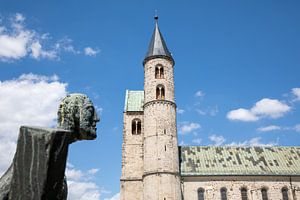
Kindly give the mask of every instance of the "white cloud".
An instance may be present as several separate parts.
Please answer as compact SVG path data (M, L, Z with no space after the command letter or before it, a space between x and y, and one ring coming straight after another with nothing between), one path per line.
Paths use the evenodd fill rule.
M257 131L262 132L266 132L278 130L281 130L281 127L279 126L273 125L269 125L271 126L262 127L258 128Z
M68 200L99 200L100 198L100 190L98 186L93 182L83 182L71 181L72 180L68 181Z
M182 114L186 111L185 110L177 108L177 112L178 114Z
M300 132L300 124L298 124L294 126L294 129L296 132Z
M26 56L28 52L27 51L28 44L29 42L32 38L31 32L27 31L21 31L12 35L10 35L2 31L0 35L0 58L3 62L4 61L12 59L19 59Z
M250 111L246 109L240 108L239 109L233 110L227 113L227 118L231 120L238 121L248 121L246 122L253 121L257 121L259 119L258 116L257 116Z
M191 132L201 128L201 125L197 123L192 122L188 123L190 122L184 122L180 127L180 133L183 135L187 134Z
M291 110L291 107L284 103L279 101L280 100L274 99L265 98L255 103L255 105L250 109L238 108L240 109L233 110L227 113L227 117L229 120L246 121L256 121L260 119L261 118L267 117L272 118L277 118L281 117L289 111Z
M300 88L294 88L293 87L292 92L296 99L294 100L299 101L300 101Z
M251 112L257 115L261 116L265 116L273 118L277 118L281 117L292 108L288 106L288 105L279 101L280 100L264 98L256 103L254 107L251 108Z
M241 142L232 142L232 143L225 145L228 146L274 146L278 145L278 138L277 141L272 141L268 143L262 143L261 141L261 137L255 137L248 140Z
M86 47L85 49L84 47L84 51L85 55L90 56L96 56L99 52L99 50L98 49L94 49L90 47Z
M220 135L220 136L214 134L210 136L209 135L209 139L213 142L215 143L212 145L216 146L219 146L223 144L226 140L223 136Z
M66 52L76 54L81 53L72 46L72 40L66 37L61 39L54 43L49 42L50 38L49 34L47 32L46 34L40 33L36 30L27 28L25 25L25 18L21 13L16 13L12 19L5 25L1 27L1 20L0 23L0 61L10 62L24 58L28 56L34 59L45 59L58 60L61 53Z
M180 140L179 146L186 146L190 145L186 143L182 140L181 142Z
M203 116L207 114L204 110L198 109L196 109L196 111L199 115L203 115Z
M69 38L67 37L63 37L65 38L59 40L55 43L54 48L57 52L61 52L62 51L75 54L80 54L80 51L75 49L76 48L72 45L73 41Z
M19 127L22 125L30 125L50 127L56 124L55 120L57 115L57 111L60 100L67 94L66 90L67 84L59 82L56 75L50 77L33 74L22 74L19 78L11 80L0 81L0 111L0 156L1 160L0 165L0 177L6 170L11 162L15 151L17 138L19 131Z
M205 93L203 91L199 90L195 93L196 98L197 97L201 97L205 96Z
M66 173L65 171L67 178L68 176L68 179L75 181L77 181L83 178L84 174L81 170L76 170L74 167L70 168L69 165L66 169Z
M197 139L193 139L192 142L199 145L200 144L202 143L202 139L200 138L195 138Z
M45 58L52 59L57 57L56 52L52 51L54 50L48 51L44 50L41 44L42 41L46 39L44 35L39 34L37 31L26 28L24 24L25 18L22 14L18 13L11 20L9 26L2 28L0 32L0 60L5 61L10 61L17 60L23 58L28 55L36 59L41 58Z
M97 168L93 168L89 170L88 169L88 174L94 175L94 174L98 173L99 169Z
M120 200L120 193L118 193L113 196L114 197L108 198L103 199L105 200Z
M58 52L54 50L48 51L43 50L41 45L39 41L32 43L30 48L31 50L31 56L36 59L43 58L54 59L58 57Z
M202 116L207 115L212 116L212 117L217 115L219 111L219 110L217 105L216 105L212 107L208 107L207 109L196 109L196 112L200 115L204 115Z
M26 19L25 18L22 14L18 13L16 13L15 18L16 22L22 22Z
M88 170L85 172L74 168L74 166L68 163L67 165L66 172L67 179L68 185L68 200L99 200L102 192L101 188L93 181L95 178L95 174L100 170L95 168Z

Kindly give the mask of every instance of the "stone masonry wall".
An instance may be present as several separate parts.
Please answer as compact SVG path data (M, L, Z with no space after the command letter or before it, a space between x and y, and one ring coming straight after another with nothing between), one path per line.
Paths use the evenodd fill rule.
M144 150L144 158L147 162L144 163L144 172L148 173L160 171L166 171L179 172L179 166L178 149L176 127L176 121L175 106L167 103L161 102L155 102L154 104L148 105L145 109L147 114L143 117L146 123L145 129Z
M121 189L120 200L142 200L143 198L143 182L141 181L121 181Z
M166 100L174 102L174 82L173 67L171 61L161 58L157 58L155 59L149 60L146 64L145 62L144 71L144 81L145 99L145 103L156 99L156 86L160 84L165 86L165 98ZM162 65L164 68L164 78L162 79L155 79L155 69L156 65Z
M123 136L122 153L122 164L121 187L121 200L142 200L143 188L142 178L143 174L143 143L144 127L143 112L128 112L124 114ZM131 125L133 119L136 118L140 119L142 125L141 134L135 135L132 134Z
M143 200L181 200L179 169L178 144L177 139L176 116L176 105L174 101L174 79L172 62L166 59L160 58L156 58L145 62L144 71L145 78L144 83L145 97L144 112L144 155L143 196ZM159 85L163 85L165 89L165 98L161 100L156 100L156 87ZM160 64L164 70L164 78L155 78L155 67Z
M224 186L227 190L227 200L241 200L241 193L240 189L243 187L247 188L248 200L262 200L261 188L267 188L268 200L282 200L282 195L281 190L284 186L288 188L288 192L289 200L300 200L300 178L292 178L292 181L290 183L290 177L253 176L225 177L215 177L210 176L206 177L198 177L188 178L184 177L183 180L184 182L182 186L184 200L197 200L198 198L197 190L202 187L205 191L205 200L221 200L221 196L220 189Z

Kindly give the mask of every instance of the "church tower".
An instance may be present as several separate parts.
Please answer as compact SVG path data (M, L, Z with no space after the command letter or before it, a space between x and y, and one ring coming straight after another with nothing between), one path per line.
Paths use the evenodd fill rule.
M179 160L177 136L176 115L176 106L174 98L174 61L171 54L168 49L160 31L158 25L158 17L155 17L155 27L148 49L146 56L143 63L144 67L144 131L144 145L143 188L143 200L181 200L179 166Z
M144 62L144 91L128 90L126 92L124 112L123 140L122 149L122 169L120 195L120 200L181 200L181 193L179 167L179 161L176 120L176 106L174 98L174 60L166 45L158 26L158 17L155 17L155 27Z

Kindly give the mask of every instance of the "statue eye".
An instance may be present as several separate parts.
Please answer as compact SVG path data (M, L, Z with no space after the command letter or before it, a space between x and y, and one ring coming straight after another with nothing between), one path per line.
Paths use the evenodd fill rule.
M91 114L92 116L94 113L94 108L92 107L88 107L88 110Z

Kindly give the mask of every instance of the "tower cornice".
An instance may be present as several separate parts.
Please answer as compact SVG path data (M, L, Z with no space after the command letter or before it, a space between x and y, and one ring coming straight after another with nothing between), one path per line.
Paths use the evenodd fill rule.
M170 61L173 67L175 64L175 62L173 58L171 57L166 56L162 55L153 55L155 56L150 56L144 59L143 62L143 66L145 66L145 64L149 61L154 59L159 58L165 59Z
M165 100L154 100L152 101L146 102L143 107L144 109L149 106L151 105L160 104L168 104L172 106L174 106L175 110L177 107L176 103L171 101Z

